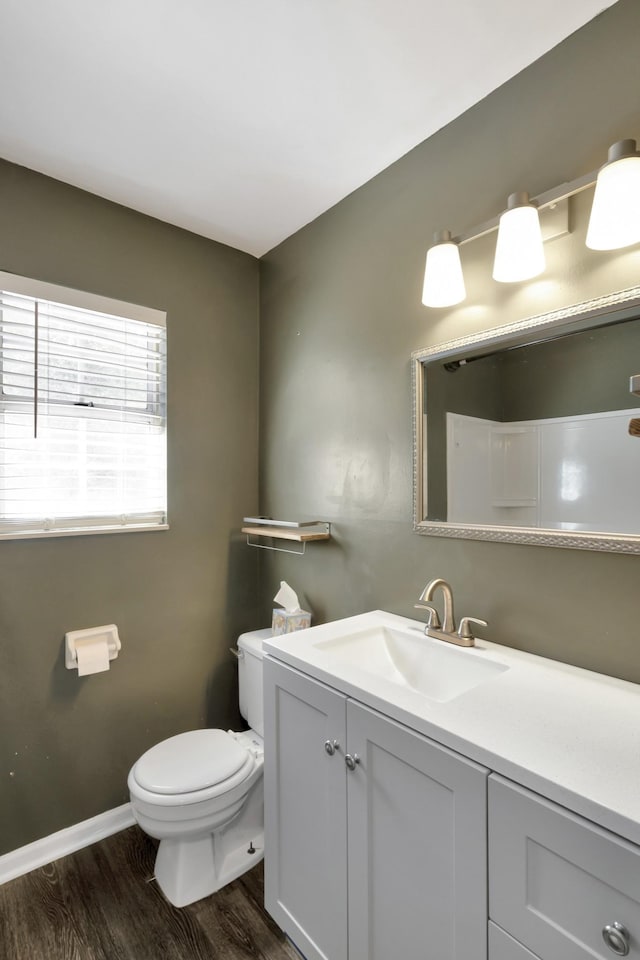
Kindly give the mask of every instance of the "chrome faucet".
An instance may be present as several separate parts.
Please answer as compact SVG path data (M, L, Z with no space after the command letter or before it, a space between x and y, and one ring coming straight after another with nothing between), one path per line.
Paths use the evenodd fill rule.
M429 618L425 628L425 634L430 637L463 646L475 646L475 638L471 628L471 623L487 627L487 622L477 618L463 617L457 630L455 623L452 588L448 582L441 578L436 578L426 585L418 601L414 606L417 609L423 609L429 611ZM431 602L438 587L442 590L444 601L443 623L441 624L437 609Z

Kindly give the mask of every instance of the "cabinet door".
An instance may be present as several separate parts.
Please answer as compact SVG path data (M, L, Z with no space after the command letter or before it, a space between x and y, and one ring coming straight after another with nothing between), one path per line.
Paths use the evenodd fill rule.
M491 922L488 923L489 940L489 960L538 960L538 958L500 928Z
M395 956L415 960L485 960L487 953L486 806L486 780L488 771L371 710L349 701L347 709L348 753L359 755L360 762L348 775L349 893L349 960L389 960Z
M619 954L640 960L640 849L559 806L497 776L491 775L489 788L490 914L492 919L543 960L606 960ZM629 932L621 937L615 926L619 923ZM628 951L624 953L624 941L628 939Z
M267 909L308 960L347 960L347 894L346 783L344 758L346 697L265 657L264 666L265 722L265 901ZM338 740L339 748L331 755L325 750L325 742Z

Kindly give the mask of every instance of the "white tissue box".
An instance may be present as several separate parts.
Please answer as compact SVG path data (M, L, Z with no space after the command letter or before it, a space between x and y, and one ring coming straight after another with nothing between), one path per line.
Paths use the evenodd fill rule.
M296 612L289 612L283 609L278 608L274 608L272 618L272 635L277 636L308 628L311 622L311 613L308 611L300 610Z

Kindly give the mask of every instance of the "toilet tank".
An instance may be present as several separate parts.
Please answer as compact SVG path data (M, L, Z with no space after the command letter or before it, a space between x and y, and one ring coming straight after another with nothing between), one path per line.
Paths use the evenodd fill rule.
M263 684L263 656L262 643L264 639L271 637L272 632L270 628L243 633L238 639L238 646L240 654L238 663L239 699L240 712L251 728L262 737L264 736Z

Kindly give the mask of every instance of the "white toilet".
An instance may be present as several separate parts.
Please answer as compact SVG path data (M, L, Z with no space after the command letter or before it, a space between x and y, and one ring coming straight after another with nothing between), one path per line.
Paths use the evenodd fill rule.
M128 779L132 811L140 827L149 835L160 840L155 866L155 877L166 898L175 906L181 907L208 896L262 860L264 849L263 783L263 735L262 640L272 635L270 628L243 634L238 640L239 700L241 714L251 726L249 731L236 733L215 729L194 730L172 737L151 748L132 767Z

